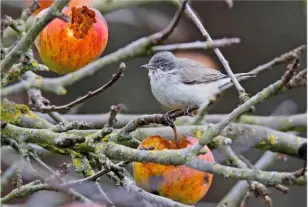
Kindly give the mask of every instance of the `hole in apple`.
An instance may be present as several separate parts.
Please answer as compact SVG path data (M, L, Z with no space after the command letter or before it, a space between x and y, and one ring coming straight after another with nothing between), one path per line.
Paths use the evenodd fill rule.
M95 12L87 7L88 6L84 6L80 7L72 7L70 14L70 22L68 27L72 34L76 39L82 39L87 35L89 30L92 26L95 22L96 24Z

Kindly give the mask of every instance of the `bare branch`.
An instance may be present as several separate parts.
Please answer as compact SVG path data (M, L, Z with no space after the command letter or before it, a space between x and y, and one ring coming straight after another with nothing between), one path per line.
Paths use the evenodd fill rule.
M5 15L4 15L1 20L1 39L3 35L4 34L2 34L4 30L8 27L10 27L20 36L22 35L23 31L18 27L18 23L9 16Z
M288 52L277 57L265 64L261 65L256 68L252 70L251 69L251 73L259 74L267 70L272 69L272 67L278 65L289 62L290 61L295 60L293 59L299 56L297 55L303 53L303 52L306 48L305 44L300 46Z
M25 22L27 21L27 20L30 16L35 10L40 8L40 4L38 0L32 0L32 2L29 8L23 10L21 16L21 18L20 19Z
M124 183L124 189L129 192L133 192L135 196L139 198L147 201L151 204L157 206L176 207L189 207L189 206L181 203L176 202L170 199L163 197L154 195L154 194L149 193L135 185L135 183L131 180L129 178L125 177ZM194 206L190 206L191 207L193 207Z
M27 92L28 92L29 101L29 105L40 111L42 111L42 109L50 104L50 101L42 96L42 94L40 90L36 88L29 88ZM48 115L55 121L59 123L69 123L57 112L48 112ZM35 80L38 76L34 73L31 71L27 72L26 73L24 76L26 79L27 80Z
M203 41L205 42L199 41L188 43L182 43L166 45L160 45L152 47L152 51L154 52L163 51L184 50L196 49L202 49L206 50L215 48L229 46L231 45L240 43L240 39L238 38L225 38L216 40L208 41Z
M157 36L154 41L156 41L158 42L154 44L157 44L163 42L173 31L178 24L181 16L184 11L188 0L183 0L181 4L181 6L177 11L170 23L170 24L159 33L158 32Z
M240 101L243 102L247 101L249 97L245 90L240 84L234 75L230 67L228 62L218 48L214 48L214 51L217 56L221 62L230 78L232 81L238 92ZM209 34L204 27L202 23L190 6L187 3L186 7L186 11L188 15L198 28L202 34L204 38L205 38L210 41L212 41L212 39ZM254 108L251 108L251 110L254 110Z
M292 78L291 79L289 82L289 87L294 88L300 87L307 86L307 69L305 69L301 71Z
M55 105L50 106L46 106L40 109L44 112L55 111L66 111L70 109L70 108L87 100L95 96L100 93L105 91L109 88L115 83L122 77L123 77L124 71L126 67L124 63L122 62L119 67L119 69L117 73L112 75L112 79L106 83L106 84L92 92L93 91L88 92L87 95L85 95L65 105L59 106L53 106Z
M217 206L223 206L223 204L229 206L236 206L241 200L245 194L245 193L248 189L247 183L245 181L241 181L237 183L219 203ZM277 154L269 151L266 151L262 156L256 163L255 166L254 164L255 169L265 169L269 167L273 163L276 158ZM242 199L245 200L245 199L246 198ZM272 185L274 184L269 184Z
M89 176L85 178L73 181L72 181L65 183L62 184L63 187L74 187L74 186L83 184L91 181L95 181L100 177L106 174L112 170L112 168L110 169L104 169L98 172L93 175ZM116 164L112 167L122 167L128 162L120 162Z
M117 121L116 117L120 111L124 108L126 107L122 104L117 104L119 105L114 105L110 107L110 112L108 120L106 124L105 123L105 127L114 127L114 126Z
M250 187L250 189L254 194L257 197L261 196L264 200L264 202L268 204L271 207L272 205L272 201L270 197L269 198L269 193L266 187L261 183L254 181L247 181ZM240 168L249 168L233 151L230 146L226 145L227 146L222 146L223 150L227 155L228 156L228 160L232 162L232 164ZM233 200L235 199L230 199ZM229 207L229 204L228 205Z
M35 183L36 184L30 183L28 184L20 187L19 189L15 189L13 190L7 195L2 198L1 197L0 203L3 204L8 203L13 200L17 198L21 198L26 197L35 193L42 190L52 191L59 192L70 195L71 196L77 200L78 200L84 203L93 203L89 199L85 197L80 194L75 193L75 191L70 190L72 189L67 189L59 187L55 185L47 184L41 184L39 181Z

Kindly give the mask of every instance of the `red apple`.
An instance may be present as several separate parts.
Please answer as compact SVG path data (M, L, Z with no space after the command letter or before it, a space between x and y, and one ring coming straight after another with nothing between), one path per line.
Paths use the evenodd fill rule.
M67 23L57 18L48 24L39 35L35 42L37 48L40 56L43 63L48 66L50 70L60 74L66 74L75 71L91 62L100 56L106 47L108 39L108 29L106 21L99 11L95 9L89 8L86 5L81 7L65 7L62 12L70 17L70 21ZM38 18L48 10L46 9L38 13Z
M156 192L160 195L185 204L193 205L202 199L208 191L211 185L213 177L213 174L202 172L183 165L166 165L151 163L147 163L133 162L133 168L135 181L137 185L149 192ZM158 150L169 149L174 149L185 148L198 142L197 138L185 136L178 144L174 141L169 141L159 136L149 136L139 145L138 149ZM213 155L208 147L203 147L207 150L207 154L198 156L202 159L211 162L215 162Z

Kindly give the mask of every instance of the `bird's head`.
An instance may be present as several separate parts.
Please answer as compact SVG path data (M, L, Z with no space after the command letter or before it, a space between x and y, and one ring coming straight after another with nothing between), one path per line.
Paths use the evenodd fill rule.
M165 51L163 52L159 52L154 55L153 55L148 64L143 65L140 67L146 69L151 70L155 70L168 71L172 70L175 66L175 62L176 58L171 52Z

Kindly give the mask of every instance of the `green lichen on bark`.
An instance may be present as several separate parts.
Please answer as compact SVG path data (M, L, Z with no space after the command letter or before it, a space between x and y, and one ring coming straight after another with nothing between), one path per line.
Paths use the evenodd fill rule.
M29 107L23 104L17 104L13 102L6 99L1 100L1 120L5 122L13 124L17 126L20 126L28 128L33 128L40 129L47 128L52 126L50 123L36 115L29 109Z
M89 161L86 156L74 151L71 151L72 163L76 172L79 173L83 174L84 177L87 177L93 175L95 173L92 167L91 166Z

